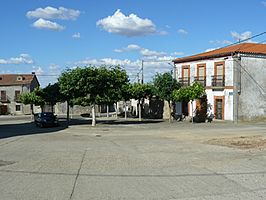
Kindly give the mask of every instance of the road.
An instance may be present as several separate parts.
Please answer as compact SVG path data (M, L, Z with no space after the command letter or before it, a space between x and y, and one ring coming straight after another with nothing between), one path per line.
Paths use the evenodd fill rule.
M135 121L126 122L122 121L110 123L102 122L95 127L91 127L87 121L74 120L69 128L62 126L55 128L37 128L27 120L13 120L8 123L0 120L0 192L1 200L26 200L37 199L62 200L123 199L158 199L207 200L211 199L220 200L253 199L266 199L266 148L256 149L242 149L206 144L209 139L222 137L266 135L266 125L262 123L258 124L241 124L235 125L231 123L193 124L185 122L178 122L172 123L156 121L146 121L141 124Z

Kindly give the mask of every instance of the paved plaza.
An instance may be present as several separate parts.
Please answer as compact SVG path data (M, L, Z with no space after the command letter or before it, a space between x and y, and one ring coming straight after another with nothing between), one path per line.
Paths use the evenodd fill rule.
M138 200L145 199L168 200L172 199L193 200L234 200L241 199L262 200L266 199L266 148L262 146L251 148L241 148L210 143L213 139L237 137L241 138L254 137L266 138L266 124L262 123L248 124L249 123L235 124L228 122L219 122L200 124L192 124L188 122L175 122L171 123L159 121L146 121L142 123L132 120L126 122L122 120L116 121L102 121L95 127L91 127L87 120L72 120L71 125L66 129L63 123L60 127L50 128L37 128L27 119L22 118L17 120L0 120L0 200L85 200L104 199L109 200L134 199Z

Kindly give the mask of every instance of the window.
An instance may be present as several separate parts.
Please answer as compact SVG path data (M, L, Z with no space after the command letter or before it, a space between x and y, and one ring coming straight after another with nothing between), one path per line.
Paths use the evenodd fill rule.
M182 66L182 78L180 79L180 83L184 86L189 86L190 84L190 66L188 65L186 66Z
M214 66L214 75L212 79L212 86L217 87L224 87L225 85L225 63L223 62L216 62Z
M20 77L19 75L17 78L17 81L21 81L22 79L21 75Z
M20 92L21 91L17 90L15 92L15 100L18 101L20 97Z
M2 101L6 101L7 100L6 91L1 91L1 96L0 97Z
M205 87L206 85L206 65L205 63L203 64L198 64L197 67L197 76L195 77L195 81L196 81L201 84Z
M16 111L21 111L21 105L16 105Z

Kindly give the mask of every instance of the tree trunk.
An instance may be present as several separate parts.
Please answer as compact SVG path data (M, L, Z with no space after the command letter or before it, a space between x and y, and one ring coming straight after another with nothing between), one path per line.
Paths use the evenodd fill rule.
M107 118L109 118L109 105L107 105Z
M93 103L92 108L92 126L96 126L96 120L95 107L95 103Z
M191 103L192 115L192 124L194 122L193 117L193 112L194 114L193 107L193 101L191 99Z
M67 101L67 128L69 125L69 101Z
M171 117L171 112L172 110L171 101L168 101L169 111L169 122L170 124L172 120Z
M139 113L138 111L139 115L139 121L142 121L141 116L141 104L140 103L141 101L139 99L138 109Z
M118 101L116 104L116 119L118 119Z
M127 114L126 101L124 105L125 111L125 120L127 120Z
M35 120L34 119L34 115L33 104L30 104L31 114L31 121Z

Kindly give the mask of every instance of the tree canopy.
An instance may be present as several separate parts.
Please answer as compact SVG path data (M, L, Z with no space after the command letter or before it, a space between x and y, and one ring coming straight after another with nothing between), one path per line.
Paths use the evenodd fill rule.
M181 89L175 90L173 92L173 97L174 101L179 101L179 102L183 101L186 102L197 99L201 97L205 94L205 90L203 86L199 83L196 82L191 85L192 86L184 87L179 88Z
M174 90L178 90L181 86L177 81L177 80L173 78L171 73L167 72L166 73L160 74L156 74L153 80L154 86L156 90L156 94L160 99L165 100L169 102L173 100L173 95L172 95Z
M162 100L166 100L168 102L169 108L169 123L171 120L172 102L174 99L173 94L174 90L178 90L181 86L179 82L177 82L177 80L173 78L171 73L167 72L166 73L160 74L156 74L153 80L156 95Z
M78 67L74 69L68 70L60 76L59 81L60 91L66 96L68 100L75 99L74 103L84 106L92 105L92 118L93 116L92 124L94 127L95 123L95 104L101 105L102 104L110 104L123 99L122 95L123 87L129 82L128 77L125 70L124 70L119 66L110 67L102 66L98 67L90 66L82 68Z

